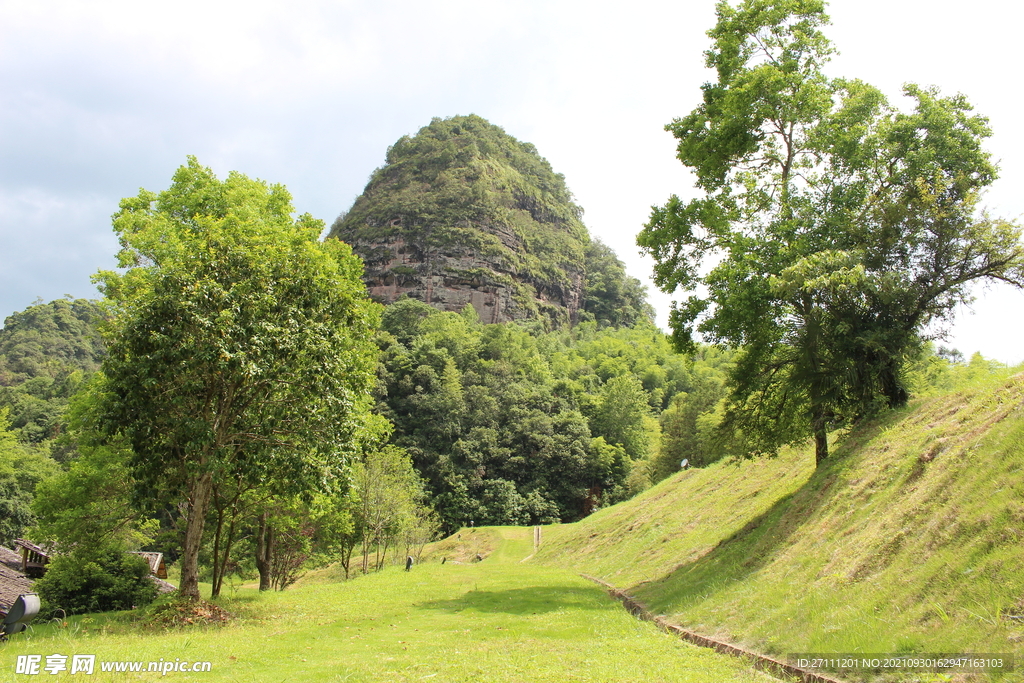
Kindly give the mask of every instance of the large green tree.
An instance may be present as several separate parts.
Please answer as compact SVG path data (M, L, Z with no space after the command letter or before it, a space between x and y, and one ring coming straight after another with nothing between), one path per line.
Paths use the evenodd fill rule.
M330 488L339 482L355 443L373 378L376 350L370 341L379 321L379 307L368 300L360 279L361 263L340 241L318 242L323 223L306 214L295 219L288 190L233 172L223 181L192 158L174 174L172 187L158 194L144 190L122 201L113 225L123 247L118 260L125 273L101 272L96 276L111 305L108 355L103 364L108 399L101 410L106 430L124 435L133 448L129 468L147 496L168 495L178 498L184 519L180 592L187 597L198 598L198 555L215 479L241 478L255 485L275 485L283 492Z
M822 0L744 0L737 7L721 1L706 64L717 71L717 81L703 85L703 102L689 114L666 126L678 140L678 158L694 171L699 196L687 202L674 195L665 206L656 208L637 242L656 259L656 283L667 291L698 291L672 313L671 322L678 346L691 348L697 331L712 341L744 349L733 372L727 426L741 426L753 450L767 450L813 433L818 463L828 455L828 427L882 405L897 406L908 400L902 368L919 347L927 327L948 320L957 304L970 301L969 284L984 277L1024 285L1019 227L977 213L978 193L995 179L996 169L981 143L990 133L985 119L974 114L963 96L943 97L935 90L906 85L911 111L896 110L877 89L858 81L829 78L822 69L833 50L820 28L828 22Z

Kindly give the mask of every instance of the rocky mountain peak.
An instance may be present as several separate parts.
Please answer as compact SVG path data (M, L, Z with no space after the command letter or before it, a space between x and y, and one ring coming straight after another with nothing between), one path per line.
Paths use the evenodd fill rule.
M376 170L350 210L334 223L328 235L349 242L365 262L364 280L372 296L388 304L404 294L445 310L458 311L471 304L483 323L545 317L555 324L575 323L583 306L589 236L581 220L582 210L574 203L564 181L530 143L522 143L477 115L435 119L413 136L403 136L388 151L385 164Z

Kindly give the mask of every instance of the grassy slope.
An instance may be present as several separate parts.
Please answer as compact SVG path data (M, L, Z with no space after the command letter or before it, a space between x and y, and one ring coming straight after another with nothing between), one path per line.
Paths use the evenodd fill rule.
M568 566L604 578L680 624L770 653L807 652L1011 652L1024 662L1024 622L1007 618L1024 611L1024 374L1009 380L919 402L849 434L826 465L814 472L812 450L790 451L773 460L718 464L705 470L681 472L636 499L599 512L577 524L547 529L537 561Z
M242 587L220 604L240 616L228 626L148 632L106 616L70 619L67 627L39 626L28 639L19 635L0 648L0 681L34 678L13 675L17 654L96 654L98 660L168 661L212 661L210 673L169 673L166 680L212 683L216 681L549 681L741 681L750 683L769 680L734 659L685 644L630 616L595 585L563 569L519 562L533 551L531 528L492 528L461 531L461 550L449 544L439 548L450 559L444 566L435 558L406 573L397 567L346 582L337 581L327 570L282 593L264 594ZM159 673L103 674L98 671L88 681L159 680ZM491 551L485 561L459 565L451 561L452 551ZM40 674L45 680L86 680L66 672L60 675Z

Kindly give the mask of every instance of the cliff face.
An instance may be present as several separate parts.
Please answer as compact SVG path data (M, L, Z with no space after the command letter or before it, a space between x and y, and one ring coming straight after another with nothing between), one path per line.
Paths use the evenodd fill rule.
M484 323L546 316L553 324L575 323L582 305L588 235L561 175L555 174L531 144L522 143L478 116L435 119L414 137L402 137L388 152L385 165L376 171L350 211L335 222L329 235L347 241L365 262L364 280L372 296L387 304L404 294L448 311L459 311L470 303Z

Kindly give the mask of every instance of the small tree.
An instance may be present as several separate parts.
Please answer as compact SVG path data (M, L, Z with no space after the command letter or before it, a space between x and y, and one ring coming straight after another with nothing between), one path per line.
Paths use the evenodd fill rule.
M97 548L83 546L68 554L58 555L49 564L46 574L35 582L34 587L50 611L60 609L69 614L76 614L130 609L147 604L156 597L157 589L150 577L150 566L144 557L125 552L114 545Z
M163 491L183 502L184 534L181 561L181 594L198 599L198 556L215 480L235 477L252 486L272 481L287 493L337 486L354 446L373 380L376 350L371 340L379 321L379 307L368 300L361 278L361 262L338 240L317 241L324 224L306 214L294 219L288 190L232 172L223 182L192 158L174 174L172 187L158 195L145 190L123 201L113 223L123 248L118 261L127 273L101 272L97 276L114 317L108 328L109 354L103 365L108 397L100 417L107 432L123 434L132 447L131 470L140 486Z
M403 542L404 531L418 522L416 510L423 496L423 486L407 454L401 449L394 446L386 446L378 450L371 450L353 468L353 484L358 502L355 512L356 524L362 531L362 572L368 572L371 566L370 557L374 553L373 568L379 570L384 566L388 552Z

